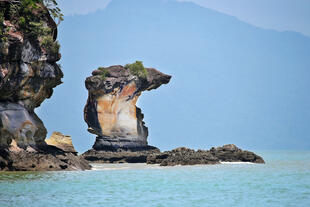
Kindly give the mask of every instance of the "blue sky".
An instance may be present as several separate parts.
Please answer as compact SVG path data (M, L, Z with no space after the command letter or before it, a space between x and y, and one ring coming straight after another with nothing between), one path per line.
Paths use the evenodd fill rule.
M201 6L234 16L243 21L262 28L273 29L280 31L287 31L285 30L299 32L310 37L310 0L177 0L180 1L184 1L193 2ZM65 15L86 14L100 9L104 9L112 0L93 0L89 1L81 0L58 0L59 4Z

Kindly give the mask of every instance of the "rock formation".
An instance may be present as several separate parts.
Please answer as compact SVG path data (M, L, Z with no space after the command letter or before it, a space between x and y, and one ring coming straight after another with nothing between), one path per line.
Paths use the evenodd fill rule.
M232 144L228 144L230 145L225 145L221 147L213 148L209 150L197 150L197 151L183 147L179 148L173 150L160 153L156 153L150 154L147 158L147 164L159 164L162 166L186 165L205 164L218 164L221 162L248 162L257 163L261 164L266 162L259 156L251 152L242 150Z
M50 138L45 140L45 142L49 145L55 146L56 147L66 152L69 152L77 155L78 152L75 149L72 143L72 141L71 136L67 135L63 135L62 133L58 132L53 132L53 133Z
M265 163L262 157L259 156L252 152L246 150L242 150L233 144L229 144L227 145L223 145L225 146L214 148L213 146L210 150L210 153L214 156L218 158L220 161L225 162L247 162L258 163L262 164Z
M44 170L46 168L39 166L36 160L40 158L40 162L44 162L44 159L50 163L54 160L59 160L56 155L58 153L61 157L66 156L63 152L47 145L44 141L46 137L47 131L39 117L35 114L34 109L39 106L46 99L51 97L53 93L53 88L62 83L61 80L63 74L59 66L56 62L60 59L59 49L59 45L56 40L57 36L57 26L51 17L47 8L41 3L24 8L18 1L1 1L0 6L0 102L0 169L15 170L28 170L28 163L30 166L30 170ZM75 165L71 168L84 169L84 166L78 166L78 158L74 158ZM47 170L59 168L53 164L49 164ZM70 162L67 162L63 168L71 169ZM68 155L68 159L75 156ZM35 167L31 168L31 161ZM25 161L25 166L23 166L23 158ZM53 156L53 159L47 158Z
M142 64L139 70L133 70L134 67L117 65L105 68L100 68L92 72L92 76L87 78L85 82L86 87L89 93L87 103L84 109L84 116L85 120L88 125L88 131L98 136L93 147L82 155L87 160L92 162L111 163L138 163L159 164L162 166L185 165L206 164L218 164L221 162L242 162L265 163L262 158L251 152L242 150L233 145L226 145L208 150L194 150L182 147L170 151L162 152L155 147L149 146L147 142L148 130L143 121L143 115L140 109L136 105L137 100L143 91L155 89L161 85L169 82L171 77L151 68L144 69Z
M162 73L152 68L145 68L145 75L136 73L127 67L118 65L105 68L100 68L92 72L92 76L87 78L85 82L86 87L89 93L88 99L84 111L84 118L89 127L88 131L97 135L96 140L92 150L90 150L83 155L86 159L93 160L95 156L100 157L97 152L120 152L125 153L134 152L133 157L140 156L143 151L159 151L154 147L148 146L147 138L148 134L148 129L144 124L143 119L144 115L142 114L141 109L136 106L136 102L143 91L155 89L163 84L167 84L170 80L171 76ZM118 153L116 153L116 159L121 160ZM146 160L146 154L144 153L144 163Z
M161 151L157 148L152 146L145 146L147 147L139 148L120 148L113 150L109 149L105 150L96 150L92 149L83 154L83 157L87 160L91 162L98 163L146 163L147 161L148 156L155 154L159 154L160 152Z
M214 156L208 151L204 150L200 150L196 151L195 150L183 147L181 147L165 152L152 154L147 157L147 164L159 164L162 166L186 165L207 164L218 164L220 163L218 158Z

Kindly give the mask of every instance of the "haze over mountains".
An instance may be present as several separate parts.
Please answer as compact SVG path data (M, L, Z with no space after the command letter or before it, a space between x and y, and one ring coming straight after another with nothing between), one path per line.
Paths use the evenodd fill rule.
M258 28L242 22L235 18L193 4L168 0L133 0L127 1L113 0L106 9L91 14L66 17L59 30L62 58L61 62L65 76L63 85L56 88L51 99L43 103L38 114L43 120L50 134L55 130L71 135L77 150L82 151L89 149L94 142L95 137L87 132L87 127L83 119L83 108L87 99L87 91L84 85L84 80L95 69L100 66L131 63L141 59L146 67L153 67L173 76L171 82L155 91L146 92L141 96L139 105L144 113L146 124L149 128L149 143L164 150L179 146L185 146L195 148L208 148L229 143L233 143L245 149L310 149L310 98L309 94L310 84L310 39L298 33L292 32L279 32Z

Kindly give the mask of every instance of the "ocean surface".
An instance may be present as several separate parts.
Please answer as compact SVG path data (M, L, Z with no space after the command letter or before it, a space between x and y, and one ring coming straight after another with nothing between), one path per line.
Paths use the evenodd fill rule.
M100 207L121 207L125 206L140 207L193 207L210 206L214 207L229 206L261 207L278 206L306 207L310 206L310 151L270 151L268 152L256 152L266 160L266 165L256 164L228 164L197 166L182 166L170 167L150 166L143 164L93 165L95 170L74 172L34 172L0 173L0 207L81 207L89 206Z

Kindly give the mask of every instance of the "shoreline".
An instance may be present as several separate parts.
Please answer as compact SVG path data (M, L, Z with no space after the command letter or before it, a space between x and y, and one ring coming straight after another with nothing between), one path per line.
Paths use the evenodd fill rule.
M218 164L213 164L205 165L201 164L193 165L185 165L165 166L161 166L158 164L135 163L89 163L92 167L92 169L87 171L98 171L117 170L130 170L149 169L169 169L173 168L175 169L180 168L199 167L211 166L228 165L253 165L257 163L245 162L221 162Z

